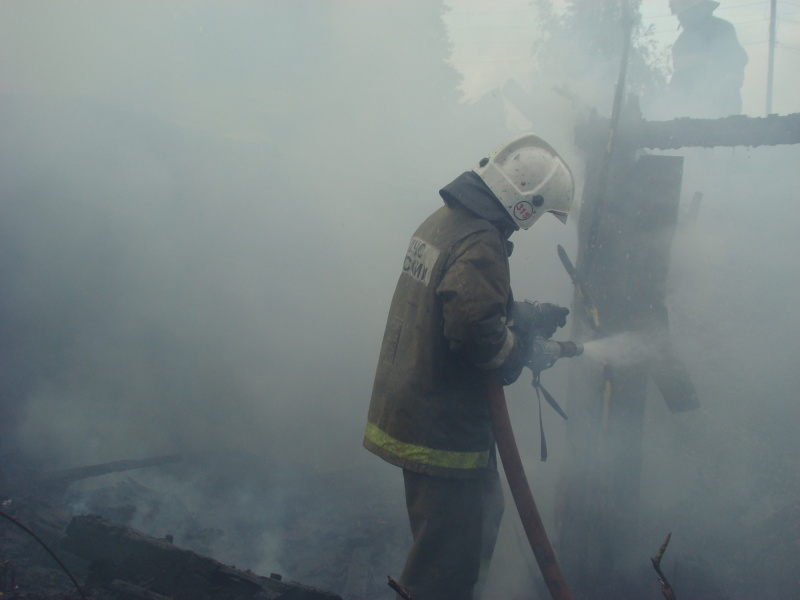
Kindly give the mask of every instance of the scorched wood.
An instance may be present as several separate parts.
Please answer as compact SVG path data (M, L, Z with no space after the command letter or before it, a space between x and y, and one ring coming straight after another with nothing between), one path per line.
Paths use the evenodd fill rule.
M770 115L766 117L750 117L738 115L717 119L701 119L681 118L668 121L648 121L642 118L635 105L622 121L620 135L628 147L664 150L692 147L728 147L743 146L748 147L784 145L800 143L800 113L785 115ZM593 115L588 121L576 126L576 140L583 149L593 149L604 144L608 134L610 120Z
M75 516L68 525L61 547L92 562L90 582L95 585L107 585L114 580L121 580L177 600L330 600L342 600L337 595L292 582L286 582L261 576L225 565L215 560L176 546L165 540L150 537L128 527L107 521L96 515Z

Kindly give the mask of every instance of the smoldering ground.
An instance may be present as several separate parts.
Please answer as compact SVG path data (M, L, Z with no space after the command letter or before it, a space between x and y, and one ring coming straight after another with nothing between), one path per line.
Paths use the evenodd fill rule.
M372 376L389 301L411 232L441 202L435 192L510 134L501 92L490 93L474 104L459 103L460 74L444 61L450 55L439 3L348 3L180 4L29 2L3 5L4 93L0 107L2 335L3 454L51 468L182 451L182 465L95 482L70 500L81 511L114 489L139 500L132 523L261 572L278 571L313 584L334 585L319 573L333 547L322 544L295 557L285 552L287 524L306 521L306 529L291 529L295 540L343 519L348 538L327 531L337 544L376 544L368 517L393 520L379 535L393 574L398 575L407 539L400 474L359 447ZM668 300L673 343L691 369L702 403L701 412L671 416L655 392L648 405L643 478L642 545L656 550L668 530L674 532L666 571L683 573L700 560L730 598L748 597L754 586L789 565L785 543L750 545L771 518L788 525L798 484L792 458L797 455L797 310L797 148L687 151L681 223L674 245ZM575 255L575 228L544 218L533 231L516 234L512 268L516 297L570 304L573 289L554 252L558 242ZM551 459L540 464L538 424L533 393L525 376L509 392L512 416L535 495L550 532L565 429L558 416L544 411ZM488 592L522 597L530 588L528 551L519 545L511 498ZM540 122L528 124L566 154L580 182L583 158L573 144L575 111L543 84L535 92ZM566 365L560 363L545 375L548 386L569 411ZM697 220L688 220L688 201L696 189L705 193ZM740 569L752 546L761 552L750 571ZM601 113L607 110L611 86L596 93Z

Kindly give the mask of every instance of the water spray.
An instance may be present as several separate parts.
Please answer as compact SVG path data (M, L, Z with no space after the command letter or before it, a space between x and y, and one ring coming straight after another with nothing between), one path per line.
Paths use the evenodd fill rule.
M624 367L633 366L658 356L663 344L656 338L633 332L623 332L618 334L587 341L584 345L585 355L595 361L601 363L610 364L617 367Z
M534 372L540 372L549 368L560 358L569 358L584 355L597 362L614 364L616 366L632 366L659 355L660 346L658 342L643 335L631 332L625 332L611 336L592 340L582 343L571 341L558 341L541 338L535 338L532 343L532 357L529 365Z

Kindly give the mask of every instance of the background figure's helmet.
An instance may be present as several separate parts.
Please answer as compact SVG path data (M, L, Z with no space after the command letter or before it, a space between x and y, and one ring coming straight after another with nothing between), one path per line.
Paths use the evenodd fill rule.
M719 3L713 0L669 0L669 5L672 15L678 15L686 10L701 6L710 13L718 7Z
M546 212L551 212L565 224L574 198L574 182L570 169L554 149L542 139L532 134L523 134L505 142L498 147L473 170L485 183L500 202L518 227L527 229Z

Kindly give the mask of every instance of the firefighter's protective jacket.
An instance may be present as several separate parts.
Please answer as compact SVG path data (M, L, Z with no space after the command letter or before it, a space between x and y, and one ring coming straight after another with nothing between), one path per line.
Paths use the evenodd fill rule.
M486 380L506 369L519 372L512 363L521 359L521 343L507 326L506 316L512 298L506 240L495 224L467 209L456 201L434 212L415 232L408 246L388 317L375 378L364 441L365 448L391 463L416 472L448 477L475 477L486 467L493 440L486 398Z

